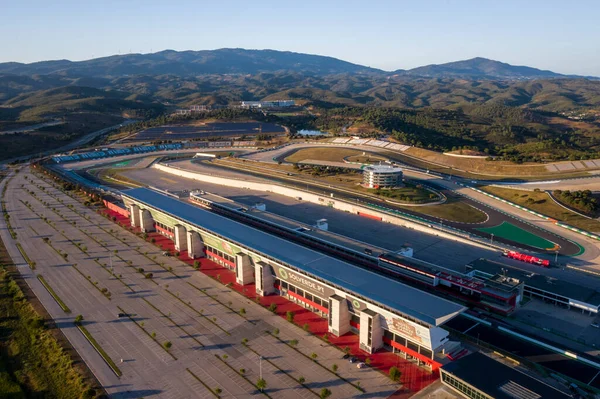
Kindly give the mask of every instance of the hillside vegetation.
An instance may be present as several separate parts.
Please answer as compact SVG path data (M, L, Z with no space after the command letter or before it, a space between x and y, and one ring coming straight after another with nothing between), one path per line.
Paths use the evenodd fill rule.
M597 157L600 145L600 80L568 76L524 66L516 66L481 58L422 67L406 71L387 72L324 56L266 50L222 49L209 51L187 52L165 51L154 54L132 54L75 62L63 60L29 64L9 63L0 64L0 131L51 119L69 118L75 115L152 118L166 111L193 105L229 106L244 100L295 99L311 112L282 116L278 121L294 130L310 127L337 133L345 132L368 135L389 134L400 142L438 151L476 151L517 162ZM55 128L56 137L45 137L38 140L49 145L84 133L83 129L66 131ZM14 139L25 149L21 153L33 150L22 137Z
M0 269L0 311L3 316L0 322L0 350L1 354L0 367L0 398L90 398L94 398L97 394L84 379L78 370L73 365L73 361L70 356L60 345L41 317L26 299L23 293L7 271Z
M547 115L533 111L498 105L479 105L456 110L443 110L427 108L420 110L412 110L376 107L351 107L337 108L315 112L317 117L307 122L315 128L338 133L355 125L361 126L360 130L363 136L377 136L383 134L389 134L399 142L440 152L455 151L462 149L473 150L494 156L499 160L507 160L519 163L530 161L538 162L548 160L600 158L600 127L590 124L588 128L570 129L562 125L550 123Z

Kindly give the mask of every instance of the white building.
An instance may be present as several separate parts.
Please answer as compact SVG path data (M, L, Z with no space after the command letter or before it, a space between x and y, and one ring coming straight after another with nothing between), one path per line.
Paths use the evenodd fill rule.
M400 186L402 185L403 172L402 168L389 165L373 165L363 167L363 186L367 188L390 188Z
M290 107L295 105L295 100L278 100L274 101L241 101L241 108L269 108L286 107Z

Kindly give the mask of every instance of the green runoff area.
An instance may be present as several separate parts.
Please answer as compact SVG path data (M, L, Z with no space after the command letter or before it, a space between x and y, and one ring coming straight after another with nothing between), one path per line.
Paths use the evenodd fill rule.
M562 207L554 202L546 192L542 191L531 191L509 188L493 186L478 187L484 191L547 216L580 229L596 233L600 232L600 220L585 217Z
M494 237L499 238L503 238L518 243L545 250L556 250L558 245L537 235L522 229L508 222L503 221L500 225L482 228L478 228L479 231L490 234L494 234Z

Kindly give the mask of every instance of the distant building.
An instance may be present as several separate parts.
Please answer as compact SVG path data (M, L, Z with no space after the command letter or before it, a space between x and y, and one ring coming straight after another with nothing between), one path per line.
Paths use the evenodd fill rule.
M193 105L188 109L180 109L176 110L176 114L179 115L188 115L193 113L209 111L213 108L209 105Z
M402 168L389 165L374 165L372 166L367 166L363 167L363 186L367 188L389 188L401 186L402 182L403 174Z
M295 105L295 100L278 100L274 101L241 101L241 108L273 108L286 107L290 107Z
M190 111L193 112L202 112L210 110L212 108L208 105L193 105L190 107Z

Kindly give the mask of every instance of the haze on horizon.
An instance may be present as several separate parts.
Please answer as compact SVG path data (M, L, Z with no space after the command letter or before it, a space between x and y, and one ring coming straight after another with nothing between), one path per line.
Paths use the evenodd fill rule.
M167 49L180 50L198 50L234 47L253 49L272 49L330 56L344 60L389 71L480 57L488 58L516 65L525 65L560 73L600 76L600 53L597 39L600 35L600 25L596 22L600 11L600 2L587 0L565 3L557 0L505 1L492 3L467 0L397 1L389 0L366 3L354 0L322 2L311 0L295 3L247 2L240 0L219 3L184 0L175 4L162 1L126 1L108 0L94 3L66 0L56 3L35 0L20 2L1 0L3 15L0 35L4 38L0 53L0 62L30 62L59 59L82 60L119 54L156 52Z

